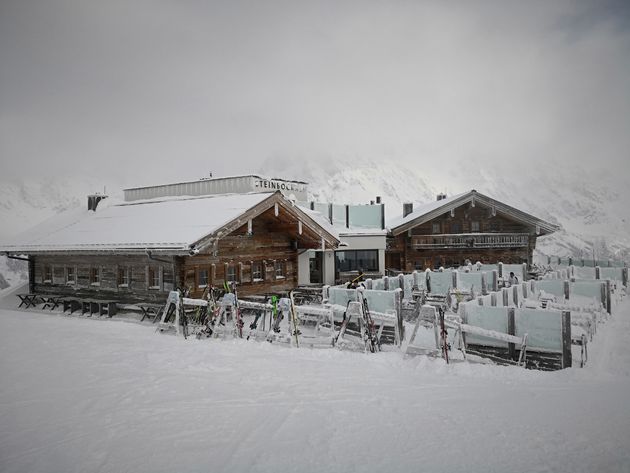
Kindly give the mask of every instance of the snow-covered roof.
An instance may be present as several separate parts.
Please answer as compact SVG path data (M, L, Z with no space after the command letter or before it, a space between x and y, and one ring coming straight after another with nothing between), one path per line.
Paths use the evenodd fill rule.
M442 214L467 203L476 202L486 206L495 208L497 212L501 212L515 219L536 227L540 230L540 234L545 234L552 233L560 228L556 225L545 221L480 193L473 189L473 190L448 197L444 199L433 201L419 207L405 217L399 216L390 220L387 226L395 236L415 226L423 223L437 217Z
M85 208L66 211L19 235L6 242L0 243L0 251L16 253L22 252L63 251L151 250L174 252L187 252L198 242L214 234L229 224L240 226L246 223L248 217L242 216L258 206L262 212L279 200L288 208L294 207L280 192L269 193L232 194L197 197L173 197L126 203L119 203L103 200L95 212ZM321 228L337 240L338 237L332 228ZM307 215L316 225L324 226L312 216Z

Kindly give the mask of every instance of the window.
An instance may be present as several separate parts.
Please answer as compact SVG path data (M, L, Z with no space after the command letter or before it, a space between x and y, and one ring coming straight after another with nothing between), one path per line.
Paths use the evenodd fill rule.
M450 224L451 233L456 234L461 233L461 224L458 222L454 222Z
M76 283L76 271L75 267L71 266L67 266L69 267L66 267L66 284L71 285L77 284Z
M500 230L500 226L498 221L494 220L493 219L490 223L490 230L493 232L499 232Z
M198 273L198 283L199 287L203 287L204 288L208 286L208 279L209 273L208 269L200 269Z
M91 269L90 267L90 285L93 286L100 286L100 268L96 267L92 267Z
M274 263L275 269L275 275L276 279L285 277L285 262L283 261L277 261Z
M378 258L378 250L347 250L345 251L339 251L335 252L335 260L336 272L357 271L379 271Z
M160 268L152 266L148 268L148 285L149 289L160 289L160 280L159 269Z
M256 262L252 262L252 278L253 282L263 281L262 268L262 263L258 261Z
M119 267L118 269L117 282L118 286L121 287L128 287L129 285L129 268L127 267Z
M441 226L439 222L437 222L432 224L432 232L433 234L437 234L441 233Z
M478 221L471 221L471 232L479 232L480 230L480 222Z
M233 264L231 264L226 267L226 280L229 282L235 282L237 281L236 272L236 266Z
M52 283L52 268L49 264L44 266L43 277L43 282L46 283Z

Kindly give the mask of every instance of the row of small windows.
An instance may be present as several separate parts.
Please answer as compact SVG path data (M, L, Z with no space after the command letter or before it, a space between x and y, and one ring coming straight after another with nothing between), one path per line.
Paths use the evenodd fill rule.
M462 233L462 224L459 222L452 222L449 224L443 224L439 222L432 222L432 234L440 234L447 233L449 229L451 233L455 234ZM481 231L481 226L479 221L470 221L470 233L477 233ZM500 226L498 222L490 222L488 226L488 230L492 232L500 231Z
M42 283L47 284L64 284L70 286L79 285L79 267L74 265L68 265L64 266L58 265L44 265L42 272ZM137 283L144 283L150 289L162 289L163 285L162 281L163 269L161 266L148 266L143 269L134 269L133 274ZM103 272L109 270L111 272L112 268L104 266L92 266L87 269L82 278L82 282L94 287L99 287L103 281ZM116 272L116 286L119 288L126 288L130 286L132 275L132 268L127 266L117 266L115 270ZM87 279L85 275L87 272Z
M291 267L291 262L286 260L276 260L272 262L262 261L255 261L224 264L225 282L250 283L255 283L267 280L277 280L285 278ZM200 267L186 269L185 282L186 286L192 289L199 288L205 288L206 286L223 282L223 279L217 277L217 265L214 264L207 267Z

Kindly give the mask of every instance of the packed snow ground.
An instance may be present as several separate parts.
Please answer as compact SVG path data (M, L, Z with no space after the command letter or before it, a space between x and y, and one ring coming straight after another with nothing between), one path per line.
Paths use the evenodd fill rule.
M630 302L626 299L617 309L617 315L601 327L592 345L588 367L548 373L515 368L462 363L446 366L442 360L419 357L405 360L399 352L372 354L290 348L267 343L238 340L188 340L155 333L155 326L116 320L89 319L52 313L6 309L14 299L5 298L0 317L0 472L245 472L330 472L455 472L630 472L630 350L627 340L630 329Z

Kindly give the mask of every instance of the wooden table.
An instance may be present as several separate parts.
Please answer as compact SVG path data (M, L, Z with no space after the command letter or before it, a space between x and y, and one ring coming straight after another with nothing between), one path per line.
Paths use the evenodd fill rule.
M56 295L42 295L40 296L44 303L42 307L42 309L49 308L51 311L57 308L62 302L64 298L64 296Z
M138 304L138 305L142 311L143 315L141 321L148 317L153 317L152 322L154 324L158 317L162 312L164 305L147 303L145 304Z
M70 310L70 313L72 313L80 308L81 308L81 300L75 297L65 297L60 301L63 305L63 312L66 312L66 310Z
M82 315L88 313L90 317L94 314L98 314L100 316L106 315L110 317L116 314L116 301L111 300L83 299L80 300Z
M17 294L17 296L21 301L17 308L24 306L25 310L31 307L35 307L38 303L39 295L30 293L24 293L22 294Z

